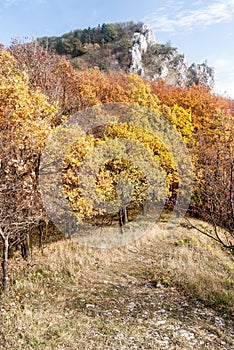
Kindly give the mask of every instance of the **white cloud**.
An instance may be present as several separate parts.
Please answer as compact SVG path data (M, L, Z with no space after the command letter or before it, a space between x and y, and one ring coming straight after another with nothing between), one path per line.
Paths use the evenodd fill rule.
M197 0L199 1L195 1L193 5L195 6L198 5L202 4L203 1L201 0Z
M22 0L5 0L4 3L5 6L8 7L12 6L20 2L22 2Z
M232 80L231 79L219 81L216 81L215 84L214 91L219 94L224 95L226 97L228 97L234 99L234 76Z
M192 6L197 8L190 9L186 9L186 6L184 2L179 2L171 1L165 6L160 8L150 16L144 18L143 21L151 25L151 26L159 31L171 32L175 32L179 29L193 29L196 27L206 27L210 26L214 24L222 23L232 21L234 14L234 0L227 0L225 1L217 0L208 5L204 6L201 1L196 1L189 4Z
M3 4L4 4L5 7L9 7L23 3L28 3L30 5L42 4L46 2L48 0L4 0Z
M218 93L226 95L228 97L232 97L234 100L234 65L233 60L231 56L222 54L222 55L210 59L210 60L212 64L215 68L215 91Z
M231 58L221 57L220 57L215 60L214 60L212 64L221 71L224 70L226 70L226 68L231 66L233 60Z

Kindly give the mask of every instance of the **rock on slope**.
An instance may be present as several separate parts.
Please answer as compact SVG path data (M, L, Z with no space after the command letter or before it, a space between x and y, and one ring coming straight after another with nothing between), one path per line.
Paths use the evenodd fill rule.
M207 65L207 61L201 64L196 64L194 63L189 67L186 61L185 56L179 53L177 48L173 48L169 44L163 45L157 43L152 29L148 25L143 24L139 31L134 33L132 38L131 59L130 71L139 74L143 77L147 77L153 79L163 79L174 84L183 85L187 83L190 85L193 83L198 84L202 83L212 88L214 84L214 70Z
M46 37L38 39L39 43L45 47L54 50L59 54L66 55L78 69L83 69L97 66L102 70L121 70L136 73L143 77L153 79L163 79L170 83L178 85L189 85L202 83L212 88L214 84L214 70L208 66L206 61L201 64L194 63L189 67L184 55L179 53L177 48L172 47L170 44L161 44L156 41L153 30L147 25L142 23L126 22L127 23L104 24L95 28L90 28L82 30L77 29L60 37Z

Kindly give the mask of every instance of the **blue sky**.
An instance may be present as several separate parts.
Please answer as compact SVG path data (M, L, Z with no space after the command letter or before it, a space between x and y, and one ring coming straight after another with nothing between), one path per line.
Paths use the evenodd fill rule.
M158 43L165 43L170 41L172 45L178 47L181 53L185 53L188 63L201 63L207 60L209 65L215 68L215 88L218 92L234 98L234 0L202 0L180 1L171 0L165 1L159 0L34 0L0 0L0 40L4 45L8 45L12 37L38 37L48 35L60 35L73 29L98 26L98 24L128 21L142 21L150 25L154 30Z

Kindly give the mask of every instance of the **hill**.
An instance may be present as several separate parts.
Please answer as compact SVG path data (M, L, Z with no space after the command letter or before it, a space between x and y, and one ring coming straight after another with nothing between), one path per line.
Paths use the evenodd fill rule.
M212 88L214 83L214 70L208 66L206 62L199 64L194 63L189 67L187 63L184 54L180 54L177 48L172 47L169 43L161 44L156 41L154 33L150 27L142 23L126 22L127 23L104 24L95 28L79 29L74 30L59 37L56 36L39 38L38 41L46 48L52 49L59 54L68 56L76 68L82 69L97 66L102 70L120 70L134 72L146 78L154 79L163 79L172 84L181 85L189 85L202 83Z
M234 288L233 251L233 173L233 106L227 99L213 94L206 86L196 85L181 87L145 80L135 74L102 72L98 69L76 70L66 58L55 55L33 42L25 45L16 45L10 48L12 55L8 51L0 50L1 102L0 118L2 135L0 188L1 202L0 246L2 253L2 287L0 314L0 349L71 349L230 349L234 345L233 322ZM87 248L72 240L56 237L56 230L45 211L45 202L62 219L69 238L74 232L76 221L63 214L63 204L54 197L61 189L71 204L70 208L92 228L93 237L104 235L113 243L115 237L132 238L123 227L128 220L137 231L139 222L133 222L138 213L142 213L142 224L155 223L156 218L146 200L162 204L161 182L157 181L158 167L149 168L152 163L160 164L163 181L168 185L168 196L165 208L153 229L134 243L117 249L115 244L111 250ZM194 158L195 185L190 210L193 216L189 225L185 220L176 231L164 229L168 224L167 210L184 210L185 204L175 199L185 198L188 192L185 185L194 181L179 179L180 173L190 173L187 161L188 154L179 148L183 138ZM124 205L113 214L97 212L92 191L82 194L86 180L92 185L91 172L84 173L84 183L80 177L87 153L93 154L94 165L99 164L99 157L95 150L95 146L103 145L105 164L93 174L97 197L105 202L114 202L118 193ZM151 49L158 47L152 32L148 27L141 26L131 42L136 58L144 58ZM70 148L63 126L68 116L75 114L75 121L84 121L85 132L78 135ZM38 179L41 168L46 192L53 195L42 203L38 187L43 182ZM146 76L147 69L132 60L127 69ZM52 146L47 165L43 166L44 145L50 139ZM129 155L116 141L126 138L126 151L132 143ZM107 234L105 228L117 228L117 235ZM114 152L106 159L105 150L110 149L112 143ZM76 57L68 56L72 61L85 58L85 53ZM81 228L79 237L87 237L87 231ZM177 129L182 137L174 140L173 135ZM141 113L140 106L148 106L147 113ZM194 216L203 218L207 223L195 220ZM158 118L162 112L166 118L163 122ZM89 115L87 108L92 106L93 114ZM55 131L56 138L46 138ZM130 186L125 186L127 179L132 179ZM47 181L50 174L52 179L52 187ZM108 116L114 116L114 124ZM128 190L120 192L122 186Z

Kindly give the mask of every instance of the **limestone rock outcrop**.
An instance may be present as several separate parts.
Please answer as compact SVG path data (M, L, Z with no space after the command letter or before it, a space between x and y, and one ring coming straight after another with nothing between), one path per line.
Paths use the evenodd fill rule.
M196 64L194 63L189 67L188 72L189 76L188 79L197 84L204 84L212 88L214 87L214 69L208 66L207 61L203 62L205 63L200 64Z
M188 66L184 55L179 53L177 48L173 48L170 44L165 44L165 45L157 43L155 37L153 30L147 25L143 24L139 30L133 34L132 41L132 47L130 51L131 59L131 63L129 71L138 74L142 77L146 77L154 80L161 79L165 80L171 84L181 85L204 84L213 89L214 84L214 69L208 66L207 62L200 64L193 63L191 66Z
M97 67L101 70L107 71L111 70L129 72L138 74L142 77L155 80L162 79L171 84L180 85L204 84L212 88L214 84L214 70L205 62L201 64L194 63L189 66L184 55L179 52L177 48L172 47L170 43L161 44L156 41L154 32L149 26L140 22L136 23L131 21L122 23L108 24L103 24L94 28L78 29L65 34L59 37L45 37L37 39L40 44L47 50L50 49L60 55L65 55L72 63L76 68L83 69Z
M154 33L152 29L148 26L144 24L143 24L141 29L139 32L135 32L133 36L131 54L131 61L130 72L133 72L139 74L143 77L145 75L143 66L142 57L143 54L147 53L148 48L157 43L156 42L156 41Z

